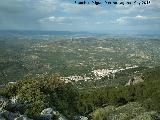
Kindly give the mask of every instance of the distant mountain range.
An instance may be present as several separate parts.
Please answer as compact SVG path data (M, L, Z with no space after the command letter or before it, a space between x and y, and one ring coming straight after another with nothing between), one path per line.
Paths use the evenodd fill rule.
M0 30L0 35L5 35L9 34L9 35L13 34L16 35L14 34L21 35L30 35L28 36L37 35L53 35L62 36L66 36L81 35L85 36L88 35L86 36L91 35L101 35L99 33L95 33L85 32L78 32L64 31L41 31L27 30Z
M105 31L101 33L99 32L84 32L68 31L43 31L39 30L41 31L35 30L0 30L0 35L25 35L29 36L27 35L31 36L38 35L48 35L63 36L97 36L112 35L118 35L122 36L127 35L133 35L148 36L159 36L160 38L160 36L159 32L144 32L128 31L122 31L117 33L116 31L106 31L105 33Z

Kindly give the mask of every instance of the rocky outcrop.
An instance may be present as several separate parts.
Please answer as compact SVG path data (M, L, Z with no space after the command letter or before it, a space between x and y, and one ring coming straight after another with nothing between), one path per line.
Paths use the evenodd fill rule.
M20 116L14 119L15 120L33 120L24 115L20 115Z
M55 119L60 120L67 120L67 118L61 114L54 108L47 108L45 109L41 112L41 116L46 120L57 120Z
M143 82L144 82L143 76L136 76L132 78L126 83L125 87L126 86L133 85Z
M21 103L18 99L18 96L13 97L10 99L5 98L1 96L0 97L0 120L33 120L29 118L25 115L21 115L18 111L25 105L26 106L29 104L25 103ZM42 111L40 114L39 118L41 118L45 120L67 120L67 118L61 114L53 107L51 108L47 108L43 110ZM84 116L79 116L75 117L75 120L88 120L88 118ZM15 111L17 112L10 112L10 110Z
M21 115L19 112L13 113L3 109L1 109L0 114L0 120L33 120L24 115Z
M16 106L18 108L19 107L20 109L21 104L18 103L18 101L13 101L9 99L5 98L1 96L0 97L0 120L33 120L24 115L21 115L18 111L14 112L10 112L9 110L14 110Z
M41 112L41 116L47 120L52 120L52 115L54 112L55 111L51 108L47 108L45 109Z
M0 120L33 120L29 118L25 115L21 115L19 112L21 109L22 108L25 106L25 107L29 105L31 105L26 102L23 102L19 101L18 96L13 97L10 99L8 99L4 97L0 96ZM54 108L47 108L43 110L42 111L40 115L41 116L37 116L40 118L46 120L67 120L67 118L61 114L53 107ZM85 119L78 119L81 120L87 120ZM16 112L11 112L11 111L15 111Z

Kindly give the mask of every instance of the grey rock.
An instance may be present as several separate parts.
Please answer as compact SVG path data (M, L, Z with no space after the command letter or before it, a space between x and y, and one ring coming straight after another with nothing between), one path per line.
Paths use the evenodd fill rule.
M55 108L48 108L44 109L41 113L41 117L42 116L44 120L54 120L52 119L61 120L67 120L67 118L59 113L56 109L55 111Z
M0 110L6 108L8 106L9 102L9 100L0 96Z
M41 115L48 115L52 114L53 110L52 108L48 108L44 109L41 113Z
M28 105L26 104L22 104L18 101L18 97L14 97L10 99L10 100L1 96L0 97L0 120L33 120L24 115L20 115L20 114L21 113L17 112L14 113L6 110L19 110L20 107L21 109L24 105Z
M61 115L60 115L58 119L59 120L67 120L67 118Z
M41 113L41 117L42 116L44 120L52 120L52 116L53 110L52 108L48 108L44 109Z
M0 112L0 116L7 119L8 120L12 120L17 117L21 115L18 113L13 113L6 110L1 110Z
M31 119L24 115L22 115L18 117L13 120L34 120L32 119Z
M18 103L18 96L15 96L10 99L10 100L12 104L14 104Z
M88 118L84 116L77 116L76 115L75 120L88 120Z

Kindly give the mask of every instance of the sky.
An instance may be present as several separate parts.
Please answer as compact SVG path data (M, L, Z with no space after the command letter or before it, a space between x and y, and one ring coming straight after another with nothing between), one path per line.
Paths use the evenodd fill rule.
M91 2L93 0L87 0L90 4L81 5L77 4L81 0L77 0L77 3L75 3L75 0L0 0L0 29L3 30L45 30L68 31L77 31L100 32L106 32L113 31L111 32L131 31L142 32L146 31L147 32L151 32L160 33L160 0L150 0L150 4L144 5L135 4L127 5L128 4L122 5L118 4L118 5L111 4L111 5L106 4L104 0L98 0L103 4L97 5ZM135 0L106 0L107 2L111 1L112 2L132 2L132 4ZM137 3L141 2L141 0L137 0Z

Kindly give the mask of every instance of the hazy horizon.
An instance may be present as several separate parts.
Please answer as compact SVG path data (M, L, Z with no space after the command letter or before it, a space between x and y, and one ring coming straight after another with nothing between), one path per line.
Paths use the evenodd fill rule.
M38 0L34 1L30 0L6 0L1 2L0 7L0 30L29 30L52 31L75 31L77 32L81 31L87 32L108 33L112 32L123 33L127 33L131 32L136 33L144 33L148 34L153 33L160 33L160 7L159 0L150 0L151 4L141 5L136 4L126 5L109 5L103 4L99 5L91 4L82 5L76 4L74 0ZM114 1L121 2L121 0L116 0ZM133 3L135 0L129 0ZM137 0L137 2L141 2L141 0ZM103 0L100 1L104 2ZM88 0L90 2L92 1Z

